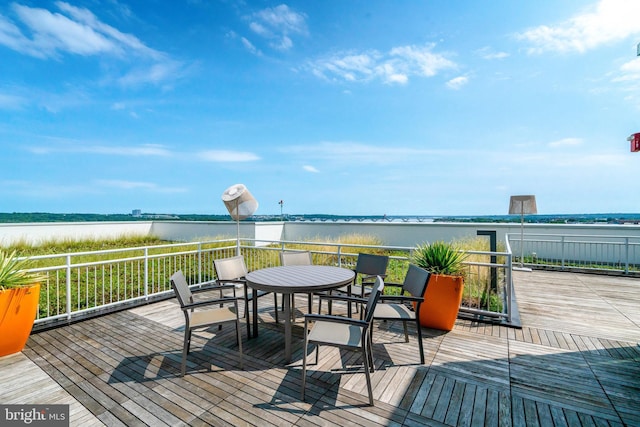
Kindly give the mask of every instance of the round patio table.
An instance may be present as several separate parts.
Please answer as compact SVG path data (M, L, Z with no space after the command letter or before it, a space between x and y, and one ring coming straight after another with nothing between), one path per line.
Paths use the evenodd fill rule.
M314 265L294 265L290 266L281 266L262 269L251 272L246 275L247 285L254 289L290 295L297 293L311 293L339 288L354 281L355 274L353 270L339 267ZM291 358L291 298L287 296L284 300L285 338L285 362L290 364ZM253 336L258 337L257 298L253 298Z

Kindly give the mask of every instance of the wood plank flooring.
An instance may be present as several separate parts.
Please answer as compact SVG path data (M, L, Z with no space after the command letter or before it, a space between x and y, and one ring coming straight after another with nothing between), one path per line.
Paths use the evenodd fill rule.
M184 318L174 299L152 304L31 335L24 352L0 358L0 403L69 404L72 426L204 425L235 426L249 425L306 426L536 426L640 426L640 279L553 272L515 272L516 292L523 328L517 329L459 319L451 332L423 329L426 364L420 365L415 332L410 328L410 342L405 344L401 324L377 323L374 334L374 354L376 371L372 376L375 407L367 406L366 384L358 355L322 347L319 365L309 365L306 402L300 400L302 345L302 325L299 318L294 326L293 363L284 365L282 324L273 324L273 298L260 299L260 336L248 341L243 327L244 369L240 369L233 328L228 327L196 333L185 377L179 377ZM296 303L299 316L306 307L306 297L301 295Z

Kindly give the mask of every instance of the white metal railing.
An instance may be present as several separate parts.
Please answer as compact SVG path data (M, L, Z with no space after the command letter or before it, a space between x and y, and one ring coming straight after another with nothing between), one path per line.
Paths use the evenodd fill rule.
M640 272L640 237L630 236L541 234L525 233L522 240L519 234L507 234L507 243L513 251L514 257L514 263L522 264L528 267L540 267L566 270L573 269L608 272L616 272L627 274Z
M31 257L33 263L48 264L30 270L46 273L47 278L41 285L40 308L33 329L41 329L103 313L174 296L168 279L178 269L182 270L191 285L202 285L215 278L213 260L236 255L236 239L225 239L214 241L183 243L99 251L37 256ZM279 265L279 251L284 250L311 250L314 264L354 267L358 252L365 251L390 254L387 282L402 282L413 248L407 247L375 246L317 242L242 240L241 249L249 270ZM467 272L461 313L511 322L511 255L506 252L478 252L469 252L475 259L466 262Z

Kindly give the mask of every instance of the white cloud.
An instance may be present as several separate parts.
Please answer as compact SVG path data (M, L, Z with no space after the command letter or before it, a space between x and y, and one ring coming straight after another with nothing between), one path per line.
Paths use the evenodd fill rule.
M0 93L0 110L16 110L20 109L27 104L28 100L26 98L14 95L4 94Z
M107 155L132 156L170 156L171 152L165 148L159 145L150 144L139 146L130 146L132 147L120 146L90 145L87 146L78 144L76 145L54 146L55 145L47 146L30 147L29 151L41 155L59 152L70 153L89 153Z
M411 77L430 77L445 69L455 68L456 64L443 54L433 52L434 44L423 46L407 46L395 47L385 54L375 50L358 53L351 52L338 54L331 57L320 59L307 64L307 68L316 76L330 80L354 82L369 82L377 79L388 84L406 84Z
M129 85L144 83L151 83L155 84L181 76L179 71L182 67L181 63L170 59L166 54L150 48L133 35L122 32L102 22L88 9L75 7L65 2L55 2L60 12L53 12L46 9L13 4L12 9L23 28L4 16L0 15L0 44L23 54L43 59L52 58L60 59L64 54L87 56L108 56L124 61L131 61L137 63L137 68L123 76L119 82Z
M242 36L241 41L242 43L249 52L258 56L262 56L262 52L250 42L247 38L243 37Z
M308 33L306 21L307 17L304 13L295 12L286 5L282 4L272 8L267 8L253 14L250 21L249 27L254 33L270 41L270 46L275 49L280 50L290 50L293 46L293 42L290 35L295 34L305 35Z
M148 191L162 193L178 193L188 191L184 188L176 187L169 187L161 186L155 183L140 181L118 180L97 180L96 182L99 186L112 188L116 188L122 190L133 190L142 189Z
M222 150L209 150L198 153L198 158L206 161L219 162L246 162L255 161L260 159L260 157L253 153L249 152L232 151Z
M639 57L631 61L624 63L620 68L620 75L612 80L618 82L640 82L640 57Z
M549 143L548 146L552 148L567 147L582 145L585 142L580 138L565 138L563 139L557 140Z
M328 161L332 166L341 163L381 164L400 163L406 163L408 158L418 158L432 155L439 152L437 150L417 149L398 146L395 144L390 144L383 146L378 146L346 141L347 142L321 142L317 144L291 146L280 149L281 151L303 157L307 159L312 159L322 161Z
M480 49L478 49L475 53L478 55L482 58L488 60L503 59L509 56L509 54L505 52L495 52L492 48L488 47L484 47Z
M460 76L449 80L446 84L448 88L455 90L459 90L469 82L469 78L465 76Z
M577 52L582 53L588 50L596 48L607 43L626 39L631 36L640 34L640 2L633 0L601 0L595 7L554 26L542 25L516 35L518 39L525 40L531 44L528 50L529 53L536 54L547 52Z
M163 61L144 66L134 68L118 79L118 82L124 86L138 86L144 84L160 85L167 81L171 81L181 77L184 75L182 63L170 60Z
M319 170L313 166L309 165L304 165L303 168L305 171L313 173L319 173Z
M122 33L115 29L101 22L88 9L80 9L63 2L57 2L56 5L66 16L60 13L53 13L45 9L13 4L12 8L21 22L31 32L30 37L24 34L15 24L3 17L3 25L0 25L0 43L20 52L41 58L58 56L60 52L76 54L86 56L104 53L115 55L121 55L127 50L132 50L150 56L157 56L158 53L147 47L132 35Z

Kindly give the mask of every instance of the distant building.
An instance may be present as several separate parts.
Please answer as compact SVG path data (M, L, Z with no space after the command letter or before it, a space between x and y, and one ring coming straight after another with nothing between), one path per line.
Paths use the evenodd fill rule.
M135 217L141 217L142 215L142 213L140 209L136 209L132 210L132 216Z

